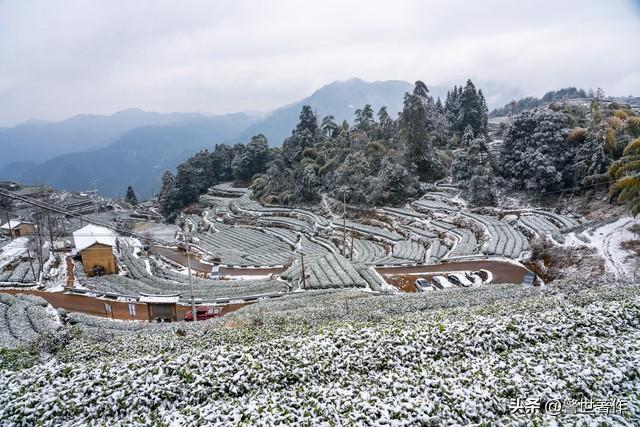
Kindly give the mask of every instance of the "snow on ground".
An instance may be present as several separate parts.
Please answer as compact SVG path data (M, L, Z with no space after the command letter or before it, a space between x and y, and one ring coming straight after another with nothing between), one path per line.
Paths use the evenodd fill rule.
M144 236L147 236L151 239L169 244L177 242L176 236L180 229L177 225L166 224L150 223L146 223L136 227L135 232Z
M633 279L634 274L640 265L638 258L621 246L622 242L639 238L629 229L635 224L640 225L640 219L635 219L631 217L623 217L614 222L605 225L593 230L583 232L580 236L588 237L589 243L582 242L577 236L567 240L567 244L582 245L586 245L595 248L604 259L607 271L612 274L621 279Z
M0 252L0 269L18 257L25 256L27 255L27 249L28 237L21 237L14 240L3 247Z
M433 295L410 295L378 296L355 292L308 292L280 301L271 301L250 306L227 318L193 324L151 325L110 322L84 315L76 325L69 345L52 361L25 368L0 369L0 418L10 425L161 425L451 425L634 425L640 415L640 328L637 320L640 312L637 286L607 286L584 282L540 289L509 285L454 290ZM577 401L622 401L621 411L553 414L538 407L528 411L514 411L514 400L569 403ZM108 328L114 335L103 335Z

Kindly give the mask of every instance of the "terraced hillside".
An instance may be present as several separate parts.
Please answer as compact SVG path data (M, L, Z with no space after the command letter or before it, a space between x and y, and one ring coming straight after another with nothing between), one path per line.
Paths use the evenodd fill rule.
M71 340L55 359L27 368L0 369L0 419L10 424L31 425L92 424L247 424L478 425L482 424L509 425L633 425L640 416L640 385L637 368L640 351L640 303L637 286L604 285L580 282L539 289L510 285L452 290L430 295L413 294L378 296L360 292L307 292L282 300L255 304L220 320L184 325L150 325L143 328L111 329L108 343L99 331L100 322L76 319ZM573 414L567 405L582 399L622 402L614 410ZM522 398L564 404L567 411L513 411L516 402Z

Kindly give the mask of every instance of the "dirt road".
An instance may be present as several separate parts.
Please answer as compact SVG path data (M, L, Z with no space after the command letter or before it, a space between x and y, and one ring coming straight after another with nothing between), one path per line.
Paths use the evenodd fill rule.
M158 255L164 256L172 261L181 265L187 267L188 262L187 258L186 253L175 249L159 246L151 245L149 251L149 252ZM192 256L190 262L192 269L202 273L210 274L213 265L209 264L206 264L196 260Z

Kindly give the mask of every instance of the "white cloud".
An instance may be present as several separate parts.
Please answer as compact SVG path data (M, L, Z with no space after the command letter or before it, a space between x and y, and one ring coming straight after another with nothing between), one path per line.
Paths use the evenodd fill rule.
M370 80L401 79L413 81L419 78L433 85L450 85L470 77L489 86L535 95L563 86L602 87L609 93L638 93L640 58L635 41L640 39L640 12L632 1L486 1L482 2L368 1L328 1L318 2L280 1L142 1L24 2L16 0L0 2L0 125L8 125L30 118L61 119L81 112L106 113L133 106L156 111L206 111L218 113L246 110L267 110L301 98L326 83L358 76Z

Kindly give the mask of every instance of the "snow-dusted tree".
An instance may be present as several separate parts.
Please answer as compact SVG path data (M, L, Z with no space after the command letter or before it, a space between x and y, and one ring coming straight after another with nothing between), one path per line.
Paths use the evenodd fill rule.
M567 137L570 131L569 124L569 119L564 113L545 110L534 110L525 112L515 117L505 132L504 141L500 154L499 172L513 188L538 192L543 192L575 186L575 166L574 159L577 146L568 142Z
M417 171L420 176L425 179L440 179L444 174L442 166L436 154L429 134L426 127L427 121L427 109L425 101L420 95L405 93L403 109L400 119L400 135L404 142L405 149L404 156L406 166ZM424 93L419 80L414 91L419 94Z
M138 200L132 186L128 186L127 191L125 197L125 202L127 202L133 205L137 205L138 204Z
M175 188L175 176L169 171L165 171L162 178L162 182L160 192L158 198L158 204L163 215L168 213L168 202L169 196Z
M429 90L425 83L420 80L417 80L414 85L414 87L413 94L423 99L426 99L429 93Z
M483 135L487 133L487 129L483 121L483 112L487 105L484 106L480 97L472 81L469 78L459 98L459 109L455 127L461 134L468 125L473 129L475 135Z
M379 138L385 140L389 140L395 136L396 129L394 120L389 116L386 105L380 108L378 113L379 125Z
M251 142L234 158L233 163L234 176L237 180L246 181L253 177L254 175L265 171L267 163L269 160L269 149L266 137L262 134L257 135L252 137Z
M322 119L321 126L322 133L329 138L335 136L338 126L333 115L327 115Z
M470 202L476 205L494 205L496 201L496 190L495 175L493 169L490 164L485 165L478 165L473 169L471 178L469 182L466 194Z
M467 125L461 138L460 143L462 147L469 147L470 143L474 140L474 132L471 126Z
M300 114L298 123L291 136L284 141L282 148L282 158L287 164L292 165L298 163L303 159L305 150L313 147L318 141L318 129L317 119L310 106L304 105Z
M373 115L374 117L374 112L370 104L366 104L362 109L356 109L354 115L355 113L355 120L356 128L363 130L369 130L374 123Z
M474 139L468 143L468 147L462 151L456 158L452 166L452 175L453 179L461 188L465 189L465 194L473 204L487 205L491 205L495 203L496 193L495 176L493 164L494 160L487 146L485 137Z

